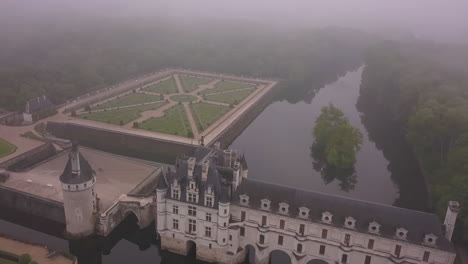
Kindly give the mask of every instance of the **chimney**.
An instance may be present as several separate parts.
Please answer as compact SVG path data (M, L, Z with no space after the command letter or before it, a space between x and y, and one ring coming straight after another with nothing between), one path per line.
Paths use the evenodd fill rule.
M205 160L202 165L202 181L206 181L207 179L207 177L209 169L210 162L209 160Z
M80 164L78 147L75 143L72 147L69 157L71 161L72 173L78 175L79 175L80 171Z
M227 149L228 150L224 150L224 167L231 167L231 150Z
M445 237L450 241L451 241L453 234L458 213L459 213L460 207L459 203L456 201L449 201L447 210L444 222L445 230Z
M195 167L196 159L194 157L190 157L188 160L188 177L191 178L193 177L193 172Z

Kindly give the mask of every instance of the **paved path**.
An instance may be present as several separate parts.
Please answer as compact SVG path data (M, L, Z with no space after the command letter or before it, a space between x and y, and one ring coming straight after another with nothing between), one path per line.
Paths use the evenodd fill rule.
M229 107L230 105L226 103L211 101L207 100L203 100L203 102L216 105L225 106Z
M192 90L192 94L196 94L203 91L207 89L211 89L215 87L217 83L218 83L222 80L221 79L217 79L207 84L202 85L198 85L198 89L197 89L193 91Z
M153 117L155 118L164 116L164 111L178 104L177 103L177 102L172 101L167 104L157 109L153 110L147 111L140 113L141 116L137 119L125 125L125 127L131 128L132 126L133 128L133 123L136 122L140 123L148 119Z
M178 74L174 74L173 76L175 80L176 84L177 87L180 94L186 93L185 92L181 84L181 82L179 78Z
M0 159L0 163L1 163L13 157L24 153L45 143L43 142L23 137L20 135L28 131L32 131L34 127L30 126L22 126L16 127L6 126L0 125L0 138L1 138L16 146L17 148L15 152L1 158Z
M254 90L257 88L252 88L252 87L250 88L245 88L233 90L225 91L218 92L212 93L208 93L204 95L208 96L206 97L214 95L223 94L231 93L247 90Z
M12 253L16 255L20 255L26 253L30 255L32 259L38 263L43 264L72 264L73 261L60 255L50 258L46 258L49 254L49 250L44 246L34 245L3 237L0 236L0 250Z
M121 106L106 108L101 109L97 109L90 111L93 113L106 111L113 110L129 108L139 106L149 105L159 103L165 102L163 101L154 101L152 102L142 103L130 105ZM88 113L88 111L82 110L78 112L77 113L77 114Z
M188 103L183 103L183 105L187 114L188 119L195 139L198 139L199 137L199 133L198 128L195 121L193 117L193 115Z

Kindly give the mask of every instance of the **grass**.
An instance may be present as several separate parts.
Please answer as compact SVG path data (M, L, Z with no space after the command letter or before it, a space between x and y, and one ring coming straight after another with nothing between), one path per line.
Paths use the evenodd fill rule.
M197 103L190 105L195 121L200 132L206 129L224 115L231 109L225 106L217 105L206 103Z
M142 129L156 132L187 137L193 137L193 133L191 129L189 121L183 105L178 105L166 110L163 117L153 118L148 119L144 121L139 124L139 128Z
M112 110L97 112L95 112L78 115L78 117L95 121L117 125L124 125L129 123L137 119L141 116L141 113L146 111L155 110L166 104L165 102L160 102L162 103L157 103L141 106L130 107L121 109Z
M234 82L228 81L221 81L216 84L214 88L210 89L207 89L202 92L202 94L208 94L221 92L230 91L248 88L252 88L254 86L253 85L245 83Z
M234 92L225 93L221 94L209 95L206 96L206 100L209 101L219 102L229 104L237 105L254 91L254 89L248 89L250 90L245 90Z
M200 78L195 77L191 76L183 75L179 75L179 78L181 82L183 88L185 92L189 93L197 89L198 89L198 85L201 85L211 83L209 82L213 81L212 79Z
M121 97L95 106L93 109L102 109L118 107L139 104L153 102L157 101L161 101L161 97L156 95L152 95L140 93L129 93L131 94L121 96Z
M172 77L168 79L154 84L146 87L143 89L150 92L166 94L175 93L179 92L178 91L174 78L171 76Z
M19 262L16 262L8 260L1 258L0 259L0 264L16 264Z
M171 100L179 102L189 102L196 101L197 99L197 97L189 94L178 94L170 97Z
M0 158L1 158L15 152L17 148L17 147L6 141L0 138Z

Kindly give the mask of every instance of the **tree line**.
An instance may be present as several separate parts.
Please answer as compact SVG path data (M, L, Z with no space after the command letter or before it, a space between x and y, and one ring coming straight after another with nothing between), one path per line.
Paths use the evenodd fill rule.
M260 25L252 26L240 23L217 23L173 24L152 20L133 21L129 20L101 20L93 18L89 21L54 23L53 25L37 23L21 30L8 32L9 38L3 40L0 50L0 106L9 110L22 110L27 99L44 94L50 97L56 104L96 89L163 68L176 67L285 80L288 87L282 98L292 101L311 100L315 89L362 64L364 51L373 40L373 36L358 31L338 28L293 30L272 29Z
M458 221L458 239L468 239L468 190L468 46L451 44L437 44L420 41L408 41L406 42L384 42L370 48L366 57L366 66L363 73L360 95L358 104L366 105L367 111L376 111L381 117L381 121L392 123L396 129L395 133L403 136L419 162L429 184L429 193L434 208L442 218L445 214L448 200L457 200L463 205Z

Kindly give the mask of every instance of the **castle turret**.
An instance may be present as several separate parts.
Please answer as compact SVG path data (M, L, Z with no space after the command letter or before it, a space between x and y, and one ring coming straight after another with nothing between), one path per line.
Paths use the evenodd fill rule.
M220 193L218 207L218 224L217 243L221 246L226 246L228 243L228 233L230 213L230 201L229 192L228 188L222 188Z
M66 166L60 178L62 188L66 225L66 231L70 237L76 238L88 236L94 233L95 223L95 213L97 209L95 188L96 178L93 170L90 165L80 153L76 144L74 144L69 154L69 158Z
M460 207L459 203L455 201L449 201L447 210L444 222L445 230L445 237L449 240L451 241L457 217Z
M156 187L156 190L157 213L156 217L157 217L156 221L157 225L156 228L160 236L162 232L167 229L166 224L166 195L168 187L164 174L161 174Z

